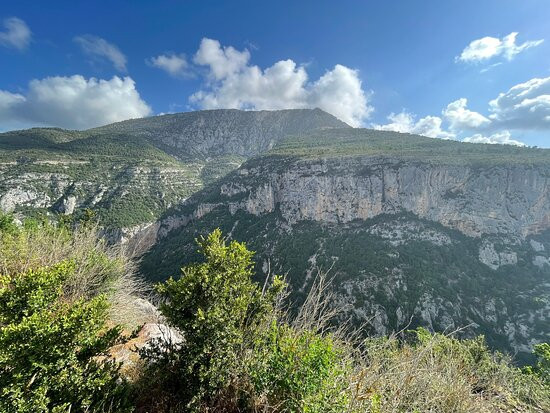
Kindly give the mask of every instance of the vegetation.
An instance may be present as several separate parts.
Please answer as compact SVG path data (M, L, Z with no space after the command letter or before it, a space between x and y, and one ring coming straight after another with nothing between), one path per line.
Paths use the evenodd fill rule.
M304 302L316 267L333 269L335 289L345 301L365 313L351 311L344 318L351 317L353 325L360 326L376 315L376 304L384 309L388 318L386 325L391 332L426 325L419 322L418 304L425 294L440 298L448 303L461 302L460 309L450 304L447 309L457 328L468 325L473 321L477 324L457 334L462 337L484 334L490 348L515 354L508 337L503 332L507 322L511 322L514 315L527 318L527 314L541 311L549 300L550 290L543 284L549 271L533 264L534 256L545 252L534 252L529 243L513 246L518 258L517 265L491 269L479 261L479 248L484 239L472 238L438 224L422 220L412 214L382 215L372 219L344 224L328 224L306 221L295 224L291 232L283 230L284 222L278 212L257 216L241 211L232 214L224 207L218 207L202 218L170 234L153 247L140 261L141 272L151 281L160 281L165 277L176 274L181 266L200 259L193 245L193 238L198 234L206 234L218 227L236 239L246 239L250 248L258 251L254 280L262 283L267 262L273 271L289 274L287 278L291 288L291 299L297 306ZM390 229L401 227L409 222L415 225L413 235L432 232L448 237L450 243L439 245L420 239L394 245L387 239L370 231L376 226ZM533 326L532 338L545 341L548 329L545 325ZM495 319L488 321L482 317L486 303L495 303ZM516 356L521 363L533 363L532 354L525 352ZM539 234L537 239L545 244L550 243L550 231ZM449 324L438 325L434 318L431 327L444 331ZM362 284L369 285L368 289L361 289ZM398 310L402 312L401 320L397 316ZM501 312L504 306L509 313Z
M534 346L534 354L537 359L535 366L527 366L524 371L529 374L533 374L539 377L546 385L550 387L550 343L542 343Z
M482 336L471 340L459 340L452 335L432 334L422 328L400 336L360 339L361 334L351 333L345 328L334 329L329 322L337 313L323 276L317 279L297 316L290 316L281 304L282 283L277 276L271 288L263 291L251 281L251 254L243 245L233 240L228 246L217 230L199 241L202 262L186 265L179 280L171 279L157 288L166 300L161 309L166 318L184 337L181 343L158 343L142 355L150 362L144 373L139 393L145 396L138 402L140 411L179 412L191 411L254 412L388 412L431 411L443 412L546 411L550 406L550 390L536 374L527 374L512 365L509 359L488 349Z
M340 313L327 279L321 274L315 278L299 312L289 312L286 283L274 275L262 287L253 281L254 270L253 253L237 241L226 242L219 229L198 240L201 259L182 268L182 276L157 285L164 320L178 333L178 341L154 340L140 350L142 359L129 374L111 359L111 347L128 339L121 328L132 329L147 318L136 312L133 303L141 290L132 273L132 267L122 254L98 240L90 212L77 224L53 226L45 222L29 221L18 225L11 216L0 215L0 410L7 413L46 412L202 412L378 412L541 412L550 410L550 386L548 382L548 343L535 347L538 362L522 370L513 366L508 358L487 348L483 337L463 341L450 334L431 334L422 328L388 337L368 337L346 325L335 326L332 322Z
M29 220L19 227L9 215L0 215L0 411L8 413L63 412L130 412L132 408L129 397L130 386L109 356L109 349L121 340L122 324L132 329L136 322L144 317L133 305L141 288L133 276L131 264L121 253L108 247L98 238L94 227L82 224L77 229Z
M525 164L546 166L550 160L550 150L546 149L516 147L509 145L495 145L468 143L430 138L422 136L403 133L365 129L327 129L313 132L302 136L290 137L280 142L268 155L277 156L314 158L372 156L381 156L417 162L453 165L468 165L479 166Z
M70 300L64 296L63 284L76 273L75 263L68 261L49 267L0 277L0 408L1 412L34 413L43 412L130 411L130 404L127 395L128 388L114 363L97 357L105 357L109 348L120 339L120 328L106 328L108 304L106 297L101 295L88 299Z

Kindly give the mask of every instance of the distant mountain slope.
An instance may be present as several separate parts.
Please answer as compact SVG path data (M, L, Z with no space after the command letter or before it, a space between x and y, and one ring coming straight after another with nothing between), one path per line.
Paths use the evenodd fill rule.
M114 134L143 137L155 145L180 158L218 156L230 154L248 157L260 154L271 148L279 140L288 135L297 135L316 129L349 127L348 125L320 109L294 109L292 110L265 111L214 110L179 113L125 121L90 130L89 133Z
M331 115L318 109L304 110L259 111L220 110L193 112L130 120L84 131L68 131L56 128L37 128L0 134L0 209L24 215L54 211L70 213L82 208L92 208L98 211L103 224L111 228L123 229L116 233L115 239L122 239L157 219L163 211L186 198L208 183L236 168L248 157L266 150L288 134L301 134L313 129L348 126Z
M440 330L451 330L470 325L464 334L485 333L492 346L526 355L534 342L550 340L550 150L452 142L411 135L360 129L335 129L316 132L284 140L269 152L246 162L237 170L191 197L183 206L171 209L154 229L157 242L142 260L142 271L155 280L177 275L181 265L197 258L193 238L219 227L233 238L247 242L258 254L258 279L262 280L266 271L285 273L294 289L294 298L300 301L311 284L317 267L331 268L341 305L351 304L352 308L348 314L358 323L371 321L371 328L379 334L404 328L410 323Z

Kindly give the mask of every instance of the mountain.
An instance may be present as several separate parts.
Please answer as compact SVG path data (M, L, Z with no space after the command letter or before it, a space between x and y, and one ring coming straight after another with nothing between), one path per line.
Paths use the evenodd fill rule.
M485 334L491 347L517 353L524 359L534 343L550 340L550 150L438 140L415 135L352 128L319 109L251 112L232 110L200 111L125 121L85 131L37 128L0 134L0 209L22 215L58 212L75 215L84 208L94 208L106 229L105 236L113 242L125 242L140 258L140 270L151 282L178 275L180 266L198 259L194 239L219 226L227 236L245 242L256 252L258 282L271 272L287 274L297 305L303 300L319 268L331 271L339 305L348 309L346 316L358 325L367 322L371 332L382 334L422 325L441 332L459 329L462 336Z
M347 314L357 325L368 322L372 331L381 334L422 325L438 331L462 330L463 335L485 334L490 345L525 357L535 342L550 341L550 150L496 145L470 144L411 135L362 129L326 129L283 139L271 150L246 162L237 169L190 197L186 202L167 211L159 222L150 228L147 238L152 247L142 258L141 269L152 281L178 275L180 266L197 259L194 238L219 226L231 238L245 241L257 254L257 279L262 282L267 272L286 273L293 290L293 299L300 303L312 283L318 268L329 270L333 277L339 304L350 307Z
M84 208L91 208L97 211L102 223L110 229L110 235L114 241L124 240L156 220L165 210L185 199L209 183L238 167L243 161L272 147L277 140L287 135L301 134L316 128L349 127L331 115L318 109L263 111L216 110L183 113L130 120L84 131L69 131L56 128L37 128L0 134L0 209L22 215L58 212L70 214Z

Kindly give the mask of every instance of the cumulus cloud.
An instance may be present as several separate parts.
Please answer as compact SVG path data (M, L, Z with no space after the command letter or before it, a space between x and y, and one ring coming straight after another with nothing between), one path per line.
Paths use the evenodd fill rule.
M505 130L504 131L495 133L489 136L484 136L480 134L474 134L473 136L467 137L462 140L465 142L475 143L496 144L503 144L519 146L526 146L526 144L520 141L512 139L509 131Z
M110 43L104 39L93 35L82 35L74 38L74 40L82 49L85 53L93 58L105 59L111 62L118 71L126 72L126 66L127 60L125 56L116 45Z
M417 134L434 138L448 139L452 139L456 136L452 133L442 129L442 119L435 116L427 116L417 121L415 120L415 116L405 111L402 112L397 114L393 113L388 116L390 123L381 125L376 124L372 125L373 129L392 131L404 133L408 133Z
M15 48L21 50L27 48L30 43L32 32L24 21L16 17L12 17L3 20L4 31L0 31L0 45L7 47Z
M189 70L189 65L184 54L177 55L172 53L170 54L165 54L153 57L147 61L149 65L156 67L165 71L172 76L176 77L185 76L189 75L188 68Z
M225 108L254 109L259 110L265 109L320 108L353 126L360 126L371 113L372 108L368 103L368 96L364 91L357 71L341 65L337 65L315 81L310 81L305 67L298 65L290 59L279 61L264 69L249 63L250 55L249 50L240 51L232 47L222 47L217 40L203 39L198 50L193 59L194 63L207 69L205 87L189 97L191 102L204 109Z
M484 37L473 41L462 51L461 55L456 58L457 61L468 62L479 62L488 60L494 57L501 56L508 60L510 60L519 53L530 48L540 45L544 40L527 41L521 44L516 44L517 32L513 32L501 39L493 37Z
M447 105L447 106L442 113L446 120L450 123L450 127L452 130L475 129L482 128L488 126L491 122L489 119L477 112L467 109L467 98L461 98Z
M517 129L530 129L539 130L541 129L550 130L550 77L545 78L535 78L523 83L514 86L504 93L500 93L498 97L489 103L489 109L491 113L489 117L492 121L508 128Z
M93 78L87 79L79 75L67 77L53 77L32 80L29 84L28 91L25 95L12 93L0 90L0 122L7 124L21 123L19 124L54 126L75 129L85 129L131 118L142 117L151 114L151 109L140 97L133 80L129 77L120 78L115 76L110 80L97 79Z
M231 46L226 47L222 47L219 41L213 39L203 38L201 42L200 46L193 59L196 64L204 66L208 66L210 70L210 74L214 79L219 80L226 78L246 68L250 57L249 51L245 49L242 53Z

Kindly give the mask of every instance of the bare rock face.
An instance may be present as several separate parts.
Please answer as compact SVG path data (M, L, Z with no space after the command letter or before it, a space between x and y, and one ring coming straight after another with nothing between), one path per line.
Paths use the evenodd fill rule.
M485 240L480 247L479 252L479 260L484 264L488 266L493 269L497 269L504 265L517 265L517 254L512 251L505 251L497 252L493 243L487 240Z
M349 308L347 315L360 325L367 322L374 333L383 334L421 325L437 331L463 330L465 335L485 334L493 347L528 354L533 343L550 340L550 323L550 237L550 165L513 162L488 167L409 160L388 156L298 157L273 155L251 160L212 187L190 198L180 210L159 223L156 244L151 253L151 278L156 279L163 274L174 274L193 250L193 240L197 234L219 227L228 235L243 241L258 253L259 265L265 271L286 272L298 299L306 292L317 268L333 268L338 307ZM171 268L164 264L179 256L178 266Z
M75 209L77 202L77 198L73 195L69 195L68 197L62 200L61 212L65 214L65 215L69 215L73 213Z
M165 324L159 323L145 323L139 331L136 337L123 344L116 345L110 349L110 355L113 360L122 364L122 368L123 372L129 370L134 365L140 361L139 353L142 349L147 348L153 345L158 345L167 349L182 342L182 337L178 332Z
M524 238L529 235L550 228L550 181L547 169L524 166L496 167L486 170L473 169L469 167L443 166L399 162L390 158L363 158L299 161L279 173L275 173L267 166L258 166L253 169L241 169L234 179L220 188L220 198L230 203L232 211L243 210L255 215L272 212L277 206L290 224L305 220L341 223L372 218L384 214L406 211L428 220L437 222L460 231L467 235L476 237L486 234L503 234ZM231 198L241 198L237 202ZM514 260L510 256L504 260Z
M273 147L278 140L289 135L298 135L319 128L350 128L347 124L319 109L303 109L268 111L245 111L229 109L190 112L125 121L94 129L97 133L124 133L145 138L182 158L215 156L231 154L249 157L257 155Z

